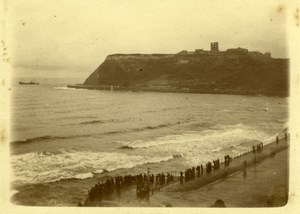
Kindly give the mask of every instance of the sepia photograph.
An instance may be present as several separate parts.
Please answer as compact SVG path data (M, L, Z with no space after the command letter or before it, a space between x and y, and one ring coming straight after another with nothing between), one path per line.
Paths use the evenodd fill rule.
M169 207L174 208L281 208L289 205L291 189L290 182L291 172L290 147L292 136L290 125L291 93L291 62L288 25L299 27L299 10L288 6L286 2L274 0L259 1L157 0L150 1L130 0L89 0L85 1L75 0L49 1L43 0L8 0L3 3L5 33L2 42L3 62L10 73L2 80L3 96L7 95L5 111L0 115L8 129L1 129L2 146L7 145L7 173L3 176L9 180L7 198L12 207L71 207L82 210L88 207L155 208Z

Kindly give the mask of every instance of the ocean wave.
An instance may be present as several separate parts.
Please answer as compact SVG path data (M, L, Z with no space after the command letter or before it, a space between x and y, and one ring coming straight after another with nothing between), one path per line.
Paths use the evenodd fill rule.
M140 128L136 128L128 131L131 132L135 132L149 130L153 130L162 128L166 128L178 125L183 124L189 121L187 120L181 120L171 123L165 123L152 126L147 126Z
M233 145L238 145L242 142L248 146L250 142L255 142L262 141L266 140L270 136L262 131L249 128L242 124L235 124L237 125L223 126L218 125L209 129L204 130L200 131L188 132L181 134L168 135L151 140L144 140L126 141L120 142L124 145L118 148L123 149L139 149L157 147L166 147L170 148L170 145L180 145L178 146L184 145L187 147L191 146L207 148L211 151L220 151L224 146Z
M50 140L63 139L67 139L70 137L56 136L44 135L46 136L43 136L31 138L26 139L22 140L13 141L10 143L17 144L25 144L39 141Z
M102 124L108 121L102 120L89 120L91 121L86 121L78 123L76 124Z
M161 124L154 126L147 126L140 128L136 128L125 130L121 130L109 131L97 134L82 134L78 135L58 136L54 136L48 135L30 138L22 140L20 140L12 141L11 143L15 145L20 144L26 144L36 142L41 142L47 140L47 141L58 140L71 139L85 137L98 137L107 135L122 134L128 133L139 132L149 130L155 130L157 129L170 127L175 125L179 125L185 123L185 121L178 121L174 123L171 123ZM90 121L83 122L80 124L83 124L104 123L104 121L100 120L94 120Z
M130 146L125 145L120 147L118 148L120 149L134 149L134 148Z
M14 175L13 182L17 184L27 184L53 182L64 179L83 179L93 177L94 173L102 173L108 171L112 171L123 168L132 168L138 165L141 165L149 163L158 163L171 160L178 157L176 156L166 156L160 157L152 156L128 155L120 153L98 152L87 152L61 152L57 154L40 152L29 153L11 156L11 162Z
M104 120L103 118L103 120L99 119L90 120L76 123L68 124L69 125L82 125L97 124L112 123L119 122L117 123L129 121L132 119L130 118L126 118L124 119L108 119Z
M89 172L85 173L80 173L75 175L74 178L77 179L84 179L88 178L93 177L93 173Z

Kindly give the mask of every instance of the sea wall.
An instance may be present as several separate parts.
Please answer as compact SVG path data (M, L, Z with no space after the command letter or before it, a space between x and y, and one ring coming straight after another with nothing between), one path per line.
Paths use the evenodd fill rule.
M85 202L79 204L81 206L107 206L107 200L116 201L122 200L119 196L125 194L128 202L128 195L130 200L135 199L141 200L145 199L148 201L157 193L168 192L174 194L177 192L184 192L193 191L199 188L219 180L225 179L229 176L242 170L245 179L247 175L247 169L253 166L256 167L259 163L268 158L273 158L278 153L289 148L289 138L287 133L285 133L285 137L280 139L278 136L274 142L270 141L262 144L253 145L255 149L250 148L249 151L233 156L226 165L224 162L219 162L218 166L212 168L208 171L208 165L201 170L197 171L197 167L187 169L184 173L172 175L172 173L166 172L154 175L149 174L148 177L146 174L118 176L114 178L111 177L106 179L106 182L100 183L99 182L91 188ZM135 185L137 191L133 191L129 188L134 188ZM286 200L282 202L285 204Z

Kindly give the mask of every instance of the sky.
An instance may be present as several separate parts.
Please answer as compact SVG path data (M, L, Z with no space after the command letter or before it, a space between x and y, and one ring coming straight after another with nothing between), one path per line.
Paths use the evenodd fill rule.
M286 7L283 1L271 0L227 0L95 0L6 0L6 35L10 60L14 77L65 77L84 78L91 74L105 59L107 55L118 53L176 53L182 50L210 49L210 42L218 41L220 50L239 47L248 48L249 50L265 52L270 51L275 58L287 58L286 29Z

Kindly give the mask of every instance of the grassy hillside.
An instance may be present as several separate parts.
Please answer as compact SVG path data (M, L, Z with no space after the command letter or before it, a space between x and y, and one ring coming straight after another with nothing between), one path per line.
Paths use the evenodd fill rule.
M87 79L84 84L87 85L112 85L125 88L127 87L162 88L173 88L177 89L186 88L195 92L218 92L222 93L233 92L237 94L254 93L280 95L288 95L288 59L255 59L248 56L239 57L234 59L224 56L201 56L157 55L110 55Z

